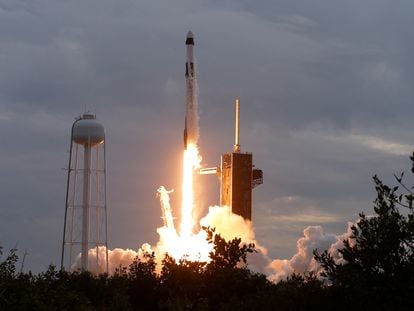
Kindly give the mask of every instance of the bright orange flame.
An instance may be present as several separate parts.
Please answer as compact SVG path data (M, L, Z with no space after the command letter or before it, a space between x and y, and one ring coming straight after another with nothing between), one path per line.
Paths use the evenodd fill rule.
M190 143L184 152L183 165L182 200L180 231L177 231L172 221L172 212L169 201L169 192L162 186L158 191L160 195L161 205L163 210L164 226L157 230L160 235L160 241L157 246L158 253L163 258L163 254L167 253L175 259L179 260L184 258L193 261L209 261L209 253L212 249L212 245L207 242L207 236L206 232L202 230L197 233L193 232L195 221L193 217L194 203L194 174L199 169L201 160L196 144Z
M193 220L194 196L194 192L193 177L194 171L200 167L200 158L197 147L193 144L189 144L184 152L183 167L182 199L181 215L180 236L183 238L187 238L191 236L193 232L194 221Z

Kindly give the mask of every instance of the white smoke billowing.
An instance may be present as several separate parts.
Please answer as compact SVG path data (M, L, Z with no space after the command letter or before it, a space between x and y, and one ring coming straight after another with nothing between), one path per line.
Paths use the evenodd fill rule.
M127 267L133 262L135 258L143 258L144 252L152 252L150 244L145 243L136 251L129 249L114 248L113 250L108 249L108 270L109 274L113 274L117 269L123 267ZM96 274L106 272L106 248L103 246L98 246L97 248L93 248L89 249L88 254L88 269L91 273ZM80 254L79 254L73 267L72 266L72 270L79 270L81 266L81 258Z
M226 240L231 240L235 238L241 238L241 243L254 243L258 253L250 255L248 261L250 269L260 272L264 272L266 267L270 261L266 258L267 250L256 241L253 227L251 221L247 220L240 216L231 212L229 207L211 206L207 214L199 220L200 227L206 227L215 228L215 232L219 234ZM165 226L157 229L161 239L153 249L159 264L166 253L171 254L174 250L169 249L169 246L182 242L177 235L173 228ZM206 242L207 234L202 230L193 236L197 245L202 245L201 249L205 250L204 254L200 254L200 260L205 261L209 261L208 254L212 249L212 245ZM194 241L187 241L190 248ZM175 238L178 241L170 241Z
M304 236L297 241L297 253L290 259L276 259L271 262L269 266L270 270L273 270L273 273L269 275L269 279L275 282L285 279L293 274L293 273L302 274L306 272L314 272L319 275L321 268L320 266L313 257L313 252L315 249L319 252L327 251L334 259L338 264L344 263L344 260L338 250L343 248L343 241L349 239L352 245L351 233L352 235L351 227L353 223L348 221L348 229L346 233L338 236L333 234L325 233L323 228L320 226L309 226L303 230Z
M349 222L347 232L341 235L326 233L321 226L309 226L303 230L303 236L297 240L297 252L289 259L272 259L268 257L266 248L260 244L256 239L252 222L232 213L229 207L211 206L204 217L199 220L200 227L206 227L215 228L215 232L220 234L224 239L229 240L236 238L241 238L242 243L254 243L257 252L248 255L248 267L253 271L266 274L271 281L276 282L283 280L295 273L301 274L312 270L318 275L321 268L313 257L313 252L316 248L320 252L327 250L334 258L337 263L345 262L338 250L343 247L343 240L349 239L352 245L351 232L351 227L354 223ZM157 270L160 271L162 261L166 253L172 254L169 246L182 242L174 228L166 225L156 229L160 236L158 243L154 246L145 243L137 250L116 248L108 251L108 274L113 274L117 268L129 266L135 258L143 258L144 252L155 253L157 264ZM104 246L89 250L89 270L96 274L106 271L106 259ZM194 241L188 241L187 247L193 247L191 243L209 245L205 253L196 258L188 258L192 260L199 260L204 261L208 260L208 254L212 249L212 245L206 242L206 233L202 230L194 236ZM80 267L80 255L75 263L75 269ZM168 195L168 191L164 189L163 196ZM186 252L185 248L179 252ZM99 260L97 261L97 251Z
M337 264L341 264L345 263L345 261L342 256L339 252L339 249L342 249L344 245L343 244L344 239L349 241L350 246L354 246L356 242L355 243L355 239L352 236L352 226L358 226L358 221L357 221L353 223L352 222L348 222L348 227L346 232L341 235L337 236L337 241L331 245L329 249L328 250L329 253L334 259Z
M187 241L187 245L180 239L174 227L165 225L157 229L160 238L157 244L153 247L146 243L141 246L138 250L116 248L112 250L108 250L108 273L112 275L119 266L127 267L132 263L135 258L143 258L143 254L146 252L150 253L154 252L156 257L158 271L160 271L162 261L166 253L171 254L178 249L172 249L169 247L180 245L184 248L178 250L178 254L186 252L185 246L190 247L194 244L205 245L205 253L195 258L189 258L195 260L208 261L208 254L212 249L212 245L206 241L207 236L206 232L202 230L197 234L192 237L192 241ZM200 226L215 228L215 232L220 234L224 239L229 240L236 238L241 238L242 242L247 244L254 243L258 252L255 254L250 254L248 261L250 268L255 271L264 273L266 268L270 261L266 256L267 250L256 241L254 232L251 221L245 219L238 215L231 213L230 208L226 206L223 207L215 206L209 208L207 215L200 220ZM89 271L96 274L106 271L106 260L105 247L97 247L89 250L88 257L88 263ZM75 270L80 268L80 254L73 268ZM165 199L169 192L161 188L161 194ZM169 200L163 200L165 204ZM169 217L167 212L167 218Z
M303 232L304 236L297 241L297 253L290 259L276 259L271 262L270 267L275 271L269 278L275 282L285 279L293 273L301 274L307 271L317 271L318 267L316 262L313 257L313 252L315 249L322 250L330 249L330 246L337 242L337 237L332 234L326 234L321 226L308 226Z
M227 205L223 207L217 206L209 207L207 215L200 220L200 225L207 227L209 226L216 229L216 230L225 240L230 240L236 237L241 238L243 242L248 243L255 243L255 239L254 232L251 221L247 220L240 216L232 213Z

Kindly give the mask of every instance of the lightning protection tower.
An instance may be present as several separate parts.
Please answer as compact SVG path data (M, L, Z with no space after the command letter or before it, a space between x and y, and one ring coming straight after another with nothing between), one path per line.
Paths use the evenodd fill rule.
M72 124L69 162L68 169L64 227L61 260L61 268L69 270L79 269L97 273L108 272L107 225L106 176L105 135L104 127L96 119L95 114L85 113Z
M252 153L242 153L240 148L239 131L239 116L240 104L238 99L236 99L235 128L235 142L233 148L233 152L221 154L221 163L219 167L206 168L200 169L199 173L203 175L212 174L216 174L220 180L220 206L229 206L232 212L241 216L247 220L252 220L252 189L263 183L263 171L254 167L253 162L253 157Z
M252 189L263 183L263 171L254 167L253 162L253 157L252 153L242 153L240 149L239 130L239 112L240 108L239 99L236 99L235 128L235 141L232 153L226 153L221 155L221 164L219 169L221 182L220 201L220 206L229 206L232 212L241 216L245 219L252 220Z

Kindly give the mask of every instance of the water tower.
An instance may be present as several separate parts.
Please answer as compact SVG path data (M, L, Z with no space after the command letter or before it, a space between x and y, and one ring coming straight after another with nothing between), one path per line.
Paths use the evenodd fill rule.
M95 114L87 113L76 119L72 126L71 134L70 152L67 179L67 186L61 262L61 268L69 270L79 269L99 273L108 271L107 230L106 173L105 134L104 128L96 119ZM92 253L88 259L88 252Z

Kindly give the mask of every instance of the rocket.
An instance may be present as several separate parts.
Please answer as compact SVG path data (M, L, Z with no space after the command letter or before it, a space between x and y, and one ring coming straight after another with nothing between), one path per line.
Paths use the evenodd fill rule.
M187 149L188 143L196 143L198 139L198 123L197 100L197 92L196 73L195 68L194 45L194 38L193 34L190 30L187 35L185 43L186 47L185 79L186 81L186 105L185 116L184 139L184 148Z

